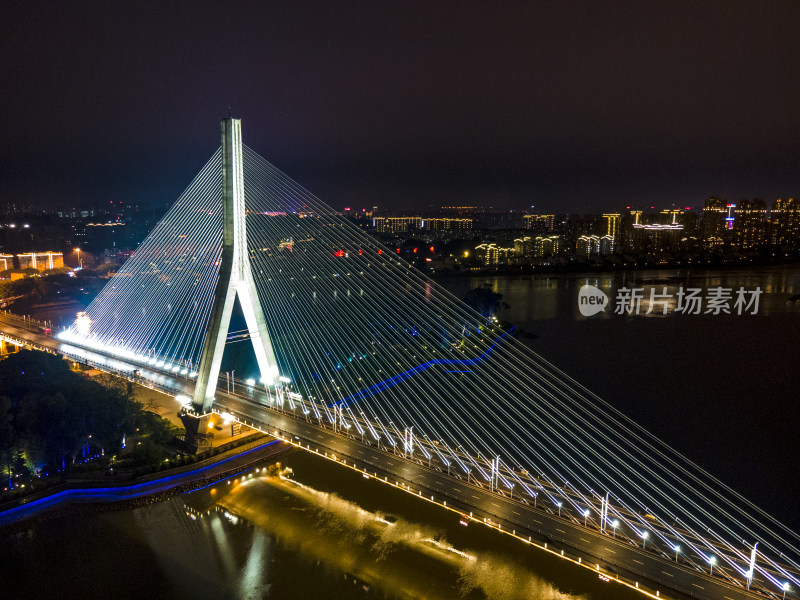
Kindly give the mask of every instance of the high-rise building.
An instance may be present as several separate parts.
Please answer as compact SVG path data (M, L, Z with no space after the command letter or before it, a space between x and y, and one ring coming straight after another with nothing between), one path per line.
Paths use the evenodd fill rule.
M555 215L523 215L523 221L525 225L525 228L531 230L542 233L552 232L554 227Z
M576 255L580 257L587 257L598 254L600 251L600 238L595 235L581 235L576 242Z
M771 243L783 246L796 245L800 244L800 201L792 198L787 199L778 199L774 201L770 216L770 231Z
M680 209L669 209L660 211L658 218L658 222L661 224L682 224L682 216L684 211Z
M605 235L600 237L599 242L599 253L605 256L613 254L615 250L616 242L614 237L610 235Z
M615 246L618 252L637 255L644 252L644 236L640 226L643 221L643 214L641 210L631 210L630 213L621 218L620 231L620 243Z
M494 243L485 243L480 245L475 248L476 254L484 266L495 266L508 264L508 259L514 255L514 247L499 247Z
M604 223L604 235L609 236L616 240L618 239L620 227L621 217L620 213L608 213L602 215Z
M490 243L486 243L476 246L475 251L476 255L482 264L488 266L497 264L499 260L499 253L496 244Z
M534 256L541 257L553 256L558 254L560 250L560 236L556 235L549 236L538 236L534 239L533 246L533 252Z
M13 268L13 255L4 254L0 254L0 271L8 270Z
M732 228L732 222L729 208L736 206L731 205L724 200L719 198L712 197L706 200L703 211L702 222L702 238L704 246L708 248L722 245L727 237L726 231Z
M529 236L523 236L525 237L514 239L514 252L516 256L521 257L529 257L533 255L534 240Z
M420 224L420 227L427 230L436 231L462 231L471 230L473 226L473 219L469 218L430 218L428 219L423 219Z
M733 229L734 241L742 250L751 249L766 244L768 240L767 234L766 203L758 198L753 200L742 200L736 205L734 213L735 220Z
M421 228L422 217L377 217L373 219L377 233L399 233L417 230Z

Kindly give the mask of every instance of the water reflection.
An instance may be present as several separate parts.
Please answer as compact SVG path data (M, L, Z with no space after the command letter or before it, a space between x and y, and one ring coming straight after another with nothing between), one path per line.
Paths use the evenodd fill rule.
M639 316L649 318L663 318L660 302L648 315L650 289L655 287L656 293L662 293L663 287L672 297L667 315L672 315L676 303L675 296L680 288L700 288L704 291L716 287L731 288L735 291L742 287L749 291L759 287L762 291L758 315L767 315L790 313L800 314L800 302L788 302L790 297L800 292L800 268L796 265L778 265L753 269L707 270L663 270L578 274L558 274L519 276L479 277L442 280L442 284L457 297L463 298L468 290L486 284L494 291L503 295L503 301L511 307L500 313L503 319L517 324L521 323L554 319L570 319L578 321L585 319L578 311L577 297L579 288L587 283L605 292L611 301L609 308L589 319L605 319L617 317L614 313L614 296L621 287L646 288Z
M209 519L217 519L220 511L242 517L256 526L260 536L265 533L278 540L281 546L299 554L306 560L324 564L338 572L366 595L378 594L383 597L447 599L456 597L485 598L492 600L525 598L529 599L566 600L580 597L562 593L551 584L514 562L488 553L478 553L454 547L437 528L379 512L371 512L334 494L320 491L293 480L276 477L261 477L240 484L221 500L215 508L207 513ZM267 581L253 576L246 587L242 576L242 587L253 592Z
M585 597L570 590L590 593L594 600L638 597L615 585L600 582L592 572L581 569L485 527L458 525L459 516L302 451L284 457L302 476L302 482L264 476L263 470L189 494L129 510L104 513L91 512L32 523L24 532L0 537L0 580L4 597L20 599L52 597L55 584L61 599L140 598L144 596L175 599L348 598L510 599L577 600Z

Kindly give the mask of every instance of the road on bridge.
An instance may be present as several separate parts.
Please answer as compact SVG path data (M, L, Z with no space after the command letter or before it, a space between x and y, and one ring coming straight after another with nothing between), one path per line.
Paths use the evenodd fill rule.
M293 438L312 451L333 454L339 459L346 458L379 477L408 485L415 492L419 491L467 514L480 521L487 519L506 530L543 542L573 549L570 553L591 564L599 563L602 569L666 592L668 587L673 597L675 590L691 597L712 600L748 600L765 597L749 591L742 585L730 584L691 565L676 561L674 556L644 550L625 539L602 533L589 521L588 526L560 517L551 509L542 509L519 500L498 494L428 466L425 462L407 459L350 436L337 433L316 424L258 403L256 399L218 393L214 406L221 412L228 411L248 423L262 424L265 431L278 431L285 437Z

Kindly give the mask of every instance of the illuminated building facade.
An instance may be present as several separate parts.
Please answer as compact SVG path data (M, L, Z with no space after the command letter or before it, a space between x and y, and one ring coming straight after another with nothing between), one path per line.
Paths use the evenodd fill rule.
M524 257L528 257L532 256L533 252L534 240L529 236L523 236L525 237L514 239L514 251L516 256Z
M616 245L616 241L614 237L610 235L605 235L599 238L599 253L605 256L613 254L615 250Z
M610 236L615 242L619 239L621 220L621 215L618 213L607 213L602 215L604 226L603 225L604 236Z
M382 233L401 233L420 229L423 219L420 217L376 217L374 220L374 225L377 232Z
M555 215L524 215L523 220L526 229L541 232L552 232L554 227Z
M770 216L770 233L771 243L783 246L792 245L797 245L800 241L800 201L792 198L787 199L778 199L774 201Z
M768 240L768 228L766 203L758 198L753 200L741 200L735 208L734 215L733 237L734 241L742 250L748 250L766 244Z
M707 248L711 248L722 245L727 237L726 231L732 227L732 220L729 220L731 216L728 211L732 206L722 199L713 197L706 200L703 211L702 222L702 235L703 245Z
M476 255L484 266L496 266L508 263L508 259L514 255L514 247L499 247L493 243L484 243L475 248Z
M465 231L473 229L473 220L469 218L431 218L422 220L421 224L421 228L432 231Z
M535 256L541 257L545 257L559 254L561 247L561 238L557 235L552 235L550 236L538 236L534 239L533 250Z
M600 238L595 235L581 235L576 242L576 256L583 257L587 257L598 254L600 251Z
M64 267L63 254L59 252L31 252L33 253L19 254L17 256L21 269L33 268L43 272L50 269L60 268Z

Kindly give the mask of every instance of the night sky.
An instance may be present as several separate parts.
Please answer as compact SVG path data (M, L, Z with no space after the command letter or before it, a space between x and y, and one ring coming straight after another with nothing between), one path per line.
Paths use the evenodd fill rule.
M578 212L639 207L699 206L707 196L773 198L800 195L800 2L647 2L455 3L234 2L218 3L20 2L4 3L0 58L3 91L0 95L0 202L27 202L44 207L82 206L112 200L165 204L174 200L219 145L218 120L229 112L243 119L245 142L335 207L376 205L413 210L440 204L476 204L494 207Z

